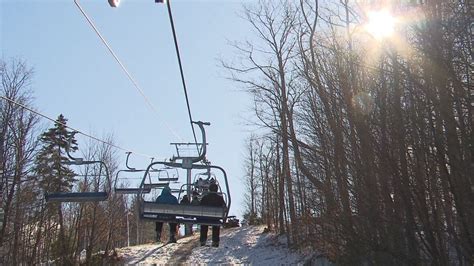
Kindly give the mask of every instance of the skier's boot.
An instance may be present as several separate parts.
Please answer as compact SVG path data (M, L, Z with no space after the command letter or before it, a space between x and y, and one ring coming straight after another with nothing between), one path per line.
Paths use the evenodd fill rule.
M212 247L218 247L219 246L219 242L214 242L213 240L212 245Z

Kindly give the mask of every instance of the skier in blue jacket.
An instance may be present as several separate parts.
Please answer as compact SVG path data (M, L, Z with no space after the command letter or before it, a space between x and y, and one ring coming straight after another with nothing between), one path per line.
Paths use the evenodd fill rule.
M175 196L171 194L171 190L169 186L165 186L162 191L160 196L156 198L156 202L160 203L171 204L178 204L178 200ZM169 223L170 231L169 243L176 243L176 235L175 237L177 227L177 223ZM163 222L156 222L156 226L157 242L161 242L161 233L163 225ZM172 219L175 217L166 217Z

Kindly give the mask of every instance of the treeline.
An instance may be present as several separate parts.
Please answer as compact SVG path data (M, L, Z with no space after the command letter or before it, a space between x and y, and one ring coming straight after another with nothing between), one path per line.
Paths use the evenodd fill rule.
M473 64L471 23L474 16L466 1L383 2L400 20L395 35L383 40L375 39L362 29L368 10L377 7L368 3L351 1L322 2L317 0L263 1L245 8L242 16L252 25L258 41L234 43L239 56L235 61L222 63L230 72L231 78L241 84L253 96L256 124L261 130L250 137L247 144L245 181L247 186L245 218L251 223L262 223L282 234L286 233L290 245L296 248L311 247L340 265L472 265L474 261L474 203Z
M86 160L100 160L106 163L113 178L118 167L116 151L112 150L110 145L94 141L78 144L75 138L75 133L66 127L67 119L61 114L52 127L44 131L46 123L40 121L40 117L25 108L34 109L34 96L32 90L33 72L24 61L14 59L8 62L0 60L1 88L0 112L0 206L4 212L4 219L0 229L0 265L32 265L51 263L56 265L89 264L102 264L116 247L126 246L129 240L132 245L149 241L153 235L152 226L138 220L136 199L130 200L118 195L113 195L107 201L92 203L47 203L44 198L46 192L102 190L110 186L98 171L102 170L93 165L77 169L67 165L66 146L70 143L70 148ZM113 137L105 136L106 142L113 143Z

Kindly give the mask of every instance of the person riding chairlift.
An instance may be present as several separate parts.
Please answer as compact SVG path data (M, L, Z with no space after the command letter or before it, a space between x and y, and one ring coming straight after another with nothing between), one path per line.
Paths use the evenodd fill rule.
M209 186L209 193L204 196L201 200L200 204L201 206L224 207L226 206L225 202L222 196L217 193L218 189L218 185L214 183ZM212 226L212 247L218 247L220 238L220 226ZM206 244L208 231L208 225L201 225L200 234L200 243L202 247Z
M171 190L169 186L165 186L162 191L161 194L156 200L157 203L174 204L178 204L178 200L175 196L171 194ZM177 223L169 223L170 235L168 243L176 243L176 237ZM159 244L161 241L161 233L163 225L163 222L156 222L156 240ZM164 216L161 218L171 219L175 219L175 217L173 216Z

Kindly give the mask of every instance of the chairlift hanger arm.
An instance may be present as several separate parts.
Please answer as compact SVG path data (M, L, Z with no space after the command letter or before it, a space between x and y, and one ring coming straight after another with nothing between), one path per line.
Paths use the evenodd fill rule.
M83 165L96 164L100 164L105 170L105 175L107 183L107 187L106 192L110 194L111 187L111 183L109 170L105 162L99 160L95 161L91 160L87 161L82 158L77 158L73 157L70 153L70 147L72 140L72 138L70 138L66 146L66 150L67 156L72 160L64 163L71 165ZM75 134L74 132L73 135Z
M110 193L111 187L110 175L109 170L105 162L101 161L97 161L104 167L106 173L107 187L107 192Z
M74 157L70 154L70 148L72 140L72 136L68 141L65 149L67 155L70 160L71 161L66 161L63 163L70 165L84 165L89 164L104 163L101 161L87 161L82 158L78 158ZM74 135L78 132L74 131L73 134Z
M124 171L131 172L143 172L146 170L144 169L138 169L134 167L130 167L129 164L129 158L132 153L132 152L128 151L130 152L126 152L127 154L126 160L126 164L127 170ZM155 158L151 158L151 163L153 163L154 159ZM151 172L155 172L156 169L152 169L153 171Z
M151 172L158 172L161 170L157 169L151 168ZM155 162L154 161L154 156L153 158L152 156L150 164L151 163Z
M206 151L207 151L207 147L206 142L207 144L206 137L206 133L204 127L204 125L208 126L211 124L208 122L196 121L198 122L193 121L192 123L195 124L197 124L201 130L202 136L202 143L201 147L202 149L199 157L192 160L193 163L201 161L205 159Z
M67 144L65 149L66 151L66 153L69 159L72 161L71 163L74 162L78 163L82 163L84 161L83 158L77 158L73 157L70 153L70 149L72 141L73 136L77 133L75 130L73 133L72 131L72 136L68 139Z
M128 151L130 152L126 152L127 154L126 161L126 165L127 169L132 170L132 171L137 169L135 168L133 168L129 166L129 158L132 152Z

